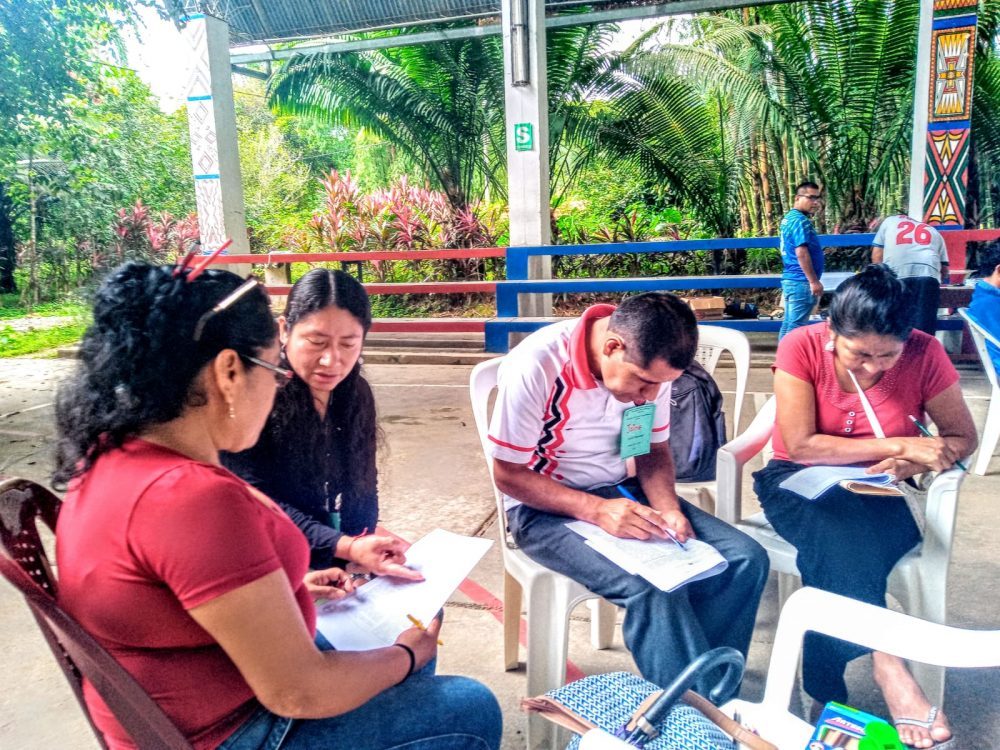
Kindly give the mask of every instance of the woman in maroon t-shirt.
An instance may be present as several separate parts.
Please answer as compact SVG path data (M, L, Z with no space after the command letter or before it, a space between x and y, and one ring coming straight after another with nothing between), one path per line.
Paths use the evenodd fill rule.
M392 646L363 652L322 651L316 646L313 596L342 597L352 591L349 577L339 569L308 572L309 546L300 531L273 501L220 466L218 452L244 450L256 441L271 408L277 387L290 379L291 373L278 365L277 329L263 289L228 272L130 263L112 273L97 292L93 323L84 336L77 373L59 389L56 411L59 439L55 480L70 483L56 532L60 602L139 682L198 750L335 747L369 750L418 745L429 748L454 747L456 734L469 749L496 750L502 723L497 702L487 688L467 678L437 676L424 667L434 659L440 622L403 631ZM111 748L131 748L135 745L89 683L85 687L88 708Z
M910 328L903 286L887 266L871 265L839 287L830 307L829 322L797 329L780 342L775 365L774 388L777 404L774 459L754 475L756 491L768 521L798 551L797 562L804 584L884 607L887 579L894 565L921 540L916 524L903 498L860 495L835 485L814 501L780 487L781 482L807 465L864 465L871 473L888 472L903 480L926 471L943 471L976 450L976 430L958 383L958 374L935 338ZM873 655L874 675L893 718L930 722L930 727L900 721L898 726L902 740L913 747L929 747L952 736L945 716L931 705L901 659L880 652ZM819 704L848 701L843 673L847 663L867 651L845 641L809 634L803 654L803 686ZM938 428L939 437L922 437L910 416L922 419L925 412ZM870 420L859 390L863 393L875 418Z

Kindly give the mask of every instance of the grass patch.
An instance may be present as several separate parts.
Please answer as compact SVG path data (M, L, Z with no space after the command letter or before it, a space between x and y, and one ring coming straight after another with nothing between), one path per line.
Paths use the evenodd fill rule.
M81 320L71 324L36 330L16 331L9 326L0 327L0 358L21 356L62 346L75 342L81 338L88 325L85 321Z
M81 302L70 300L64 300L41 303L32 307L30 315L34 317L79 316L89 311L89 307ZM20 304L20 294L0 294L0 320L4 320L25 317L29 315L27 308Z

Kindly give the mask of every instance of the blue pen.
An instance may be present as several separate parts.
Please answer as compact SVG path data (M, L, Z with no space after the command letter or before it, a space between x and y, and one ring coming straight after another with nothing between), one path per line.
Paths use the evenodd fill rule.
M620 494L626 499L633 502L639 502L635 496L625 488L621 483L616 486ZM670 539L683 550L686 551L684 543L679 540L676 535L671 529L667 528L665 531Z
M928 428L919 421L913 415L908 415L908 417L925 437L935 437L928 429ZM955 464L962 470L968 473L969 469L961 460L956 460Z

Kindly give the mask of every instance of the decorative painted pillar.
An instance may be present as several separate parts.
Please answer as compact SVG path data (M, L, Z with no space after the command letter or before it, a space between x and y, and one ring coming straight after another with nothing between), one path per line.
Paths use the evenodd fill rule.
M548 105L546 40L544 0L501 0L504 58L505 117L508 177L509 234L511 246L538 246L551 244L548 148ZM520 295L519 312L520 316L541 317L551 315L551 294ZM528 276L533 279L551 277L551 257L529 257Z
M192 163L202 248L203 253L211 253L228 238L234 240L230 250L234 253L249 253L249 248L238 149L229 47L229 27L224 21L201 14L194 14L186 18L184 36L191 48L187 104Z
M942 230L963 228L965 223L974 64L977 30L977 0L922 0L914 112L914 124L910 192L910 215Z

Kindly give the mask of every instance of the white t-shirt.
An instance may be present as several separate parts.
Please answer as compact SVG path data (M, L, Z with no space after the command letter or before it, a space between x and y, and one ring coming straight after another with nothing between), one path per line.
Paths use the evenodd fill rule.
M616 309L610 305L596 305L587 309L580 319L553 324L533 333L506 355L498 371L498 393L489 431L490 451L493 458L524 465L565 485L585 490L619 483L627 477L626 463L619 451L622 414L635 404L618 402L608 389L591 374L587 359L586 332L593 321L610 315ZM657 396L651 441L655 443L666 441L669 435L671 385L662 385Z
M932 226L915 220L905 215L897 215L885 219L878 228L873 245L884 248L883 262L895 271L899 278L926 277L940 278L942 264L948 264L948 256L944 241L939 231Z

